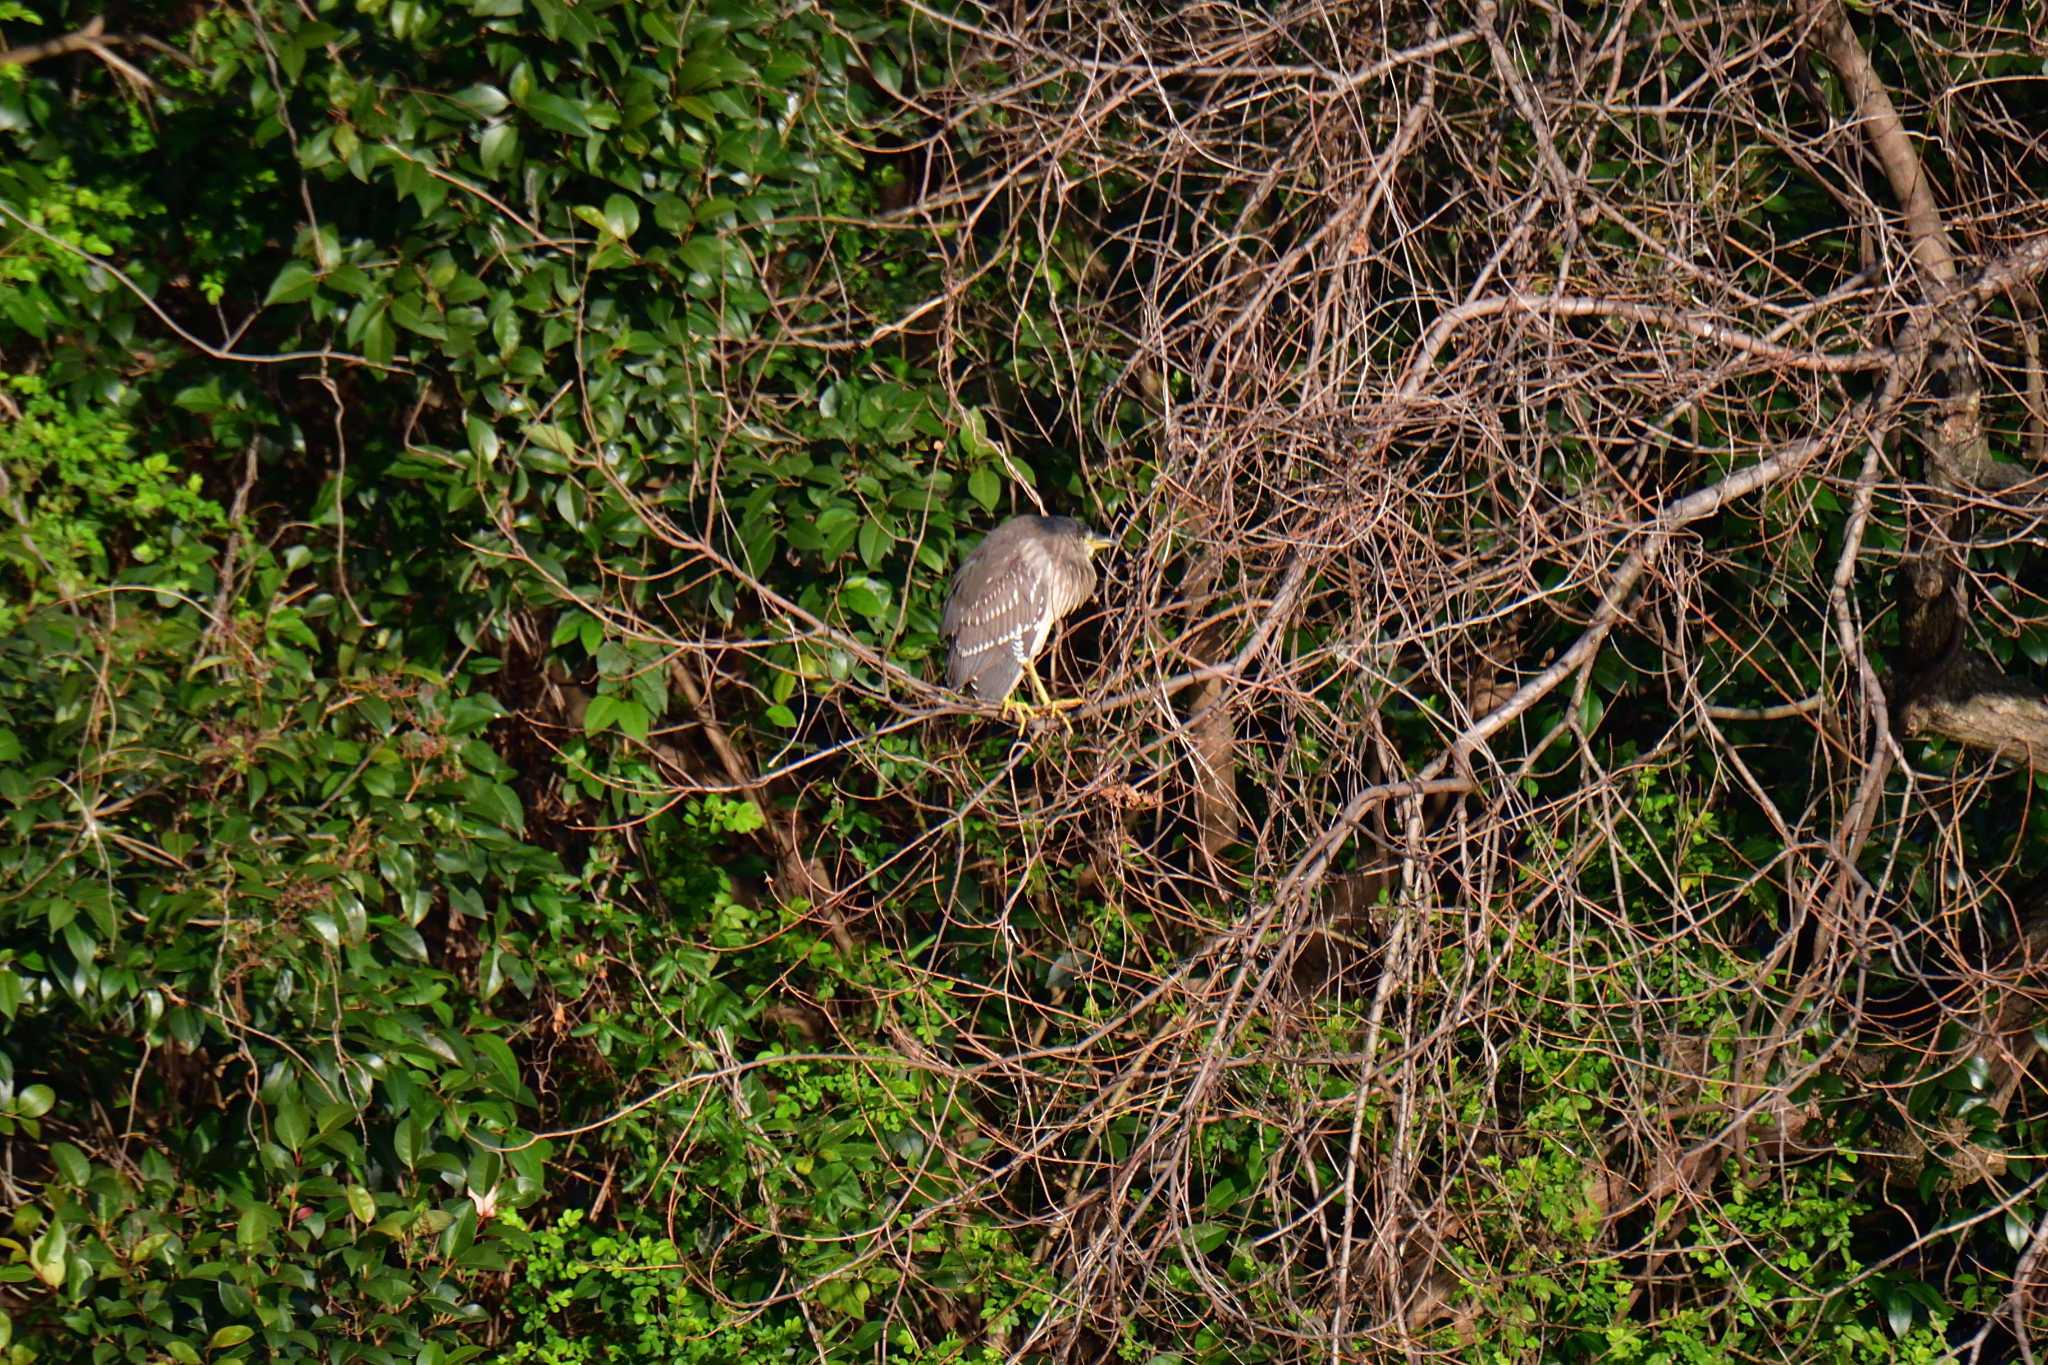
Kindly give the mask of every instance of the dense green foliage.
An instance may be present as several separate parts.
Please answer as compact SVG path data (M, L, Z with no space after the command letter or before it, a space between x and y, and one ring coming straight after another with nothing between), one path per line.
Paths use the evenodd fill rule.
M88 50L0 68L0 1203L0 1348L27 1360L970 1361L1071 1358L1234 1361L1328 1356L1300 1283L1338 1302L1373 1217L1358 1151L1389 1154L1451 1214L1373 1263L1437 1267L1418 1340L1470 1361L1935 1360L1995 1317L2043 1233L2040 1085L2007 1107L1956 1014L1932 1047L1841 1049L1843 1003L1799 984L1790 838L1721 761L1655 747L1694 711L1658 694L1651 630L1618 641L1500 742L1522 745L1499 807L1526 815L1493 902L1441 892L1436 932L1387 929L1385 882L1343 930L1382 938L1283 1011L1221 1004L1306 941L1273 908L1385 752L1418 767L1465 703L1449 679L1371 680L1328 601L1278 633L1302 668L1267 680L1301 710L1259 714L1244 851L1200 869L1181 825L1134 832L1145 766L1188 742L1182 720L1127 708L1130 750L1047 725L1022 737L935 711L940 601L959 547L998 515L1043 504L1109 519L1177 487L1205 511L1149 540L1127 576L1197 604L1143 640L1163 652L1286 594L1247 586L1263 539L1218 571L1203 537L1343 507L1381 475L1346 468L1307 490L1205 482L1172 413L1200 376L1137 380L1140 320L1164 312L1143 249L1207 254L1210 234L1328 214L1303 178L1267 201L1241 167L1196 166L1163 208L1123 154L1050 153L1061 213L999 194L1018 89L1056 121L1096 68L1025 81L971 44L979 10L770 0L254 0L245 6L138 6L117 15L146 87ZM1817 621L1854 499L1816 472L1701 529L1700 614L1737 601L1768 629L1707 635L1701 672L1758 706L1825 689L1849 667ZM1728 231L1826 288L1848 255L1839 208L1762 155L1727 175ZM1455 506L1383 533L1484 556L1514 538L1517 492L1488 468L1434 455L1388 482ZM1545 548L1511 594L1559 604L1526 631L1532 658L1571 643L1600 599L1566 543ZM1800 1114L1800 1161L1735 1150L1658 1184L1654 1155L1707 1146L1744 1104L1759 1130ZM1956 816L1971 859L2037 871L2048 847L2002 803ZM1741 746L1788 809L1826 802L1822 762L1739 727ZM1701 418L1692 440L1778 439L1814 419L1759 380L1743 411ZM1084 1301L1088 1218L1147 1242L1125 1298ZM1515 177L1540 176L1524 115L1444 100ZM1904 839L1862 856L1906 887L1902 908L1938 918L1940 865ZM1558 410L1537 473L1574 496L1607 467ZM0 48L79 30L94 7L0 0ZM1482 262L1451 163L1417 203L1446 217L1446 277ZM1435 1038L1426 1103L1395 1102L1374 1061ZM2022 590L1993 652L2022 668L2048 637ZM1374 994L1379 950L1441 993ZM1162 121L1140 108L1090 126L1143 148ZM1769 1068L1751 1062L1768 1008L1798 1017ZM1598 823L1572 804L1597 771L1622 816ZM900 211L936 185L962 187L941 224ZM2024 585L2042 556L2016 535L1993 562ZM1403 316L1374 364L1389 370L1429 323ZM1310 142L1309 118L1276 115L1265 152ZM1485 83L1485 47L1446 48L1445 68ZM1632 175L1611 146L1591 175L1619 199ZM1903 517L1880 506L1868 542L1904 544ZM1247 924L1245 962L1195 964ZM1623 1216L1621 1152L1650 1193ZM1919 743L1929 771L1966 766L1955 746ZM1361 1307L1351 1351L1386 1349ZM1882 619L1883 591L1866 575L1856 610ZM1339 59L1312 33L1287 60ZM1188 118L1222 102L1172 89Z
M865 306L885 310L919 284L914 243L836 239L818 219L870 208L886 185L848 138L886 134L884 77L916 51L903 21L756 7L485 5L209 11L138 102L94 70L0 68L8 154L0 160L13 420L0 427L8 507L0 781L8 807L0 984L8 1122L41 1156L12 1168L37 1191L14 1215L12 1333L29 1352L128 1360L300 1352L354 1359L468 1359L498 1312L534 1327L507 1359L587 1359L592 1324L672 1346L644 1358L723 1360L801 1328L787 1307L756 1328L716 1328L711 1302L650 1277L620 1293L659 1322L637 1330L568 1266L621 1253L564 1228L529 1246L520 1212L563 1188L525 1124L607 1103L674 1049L668 1028L753 1030L745 982L805 962L808 939L785 936L728 980L706 949L757 939L760 913L736 902L718 859L760 813L716 796L665 811L643 757L605 744L604 730L641 740L670 704L657 654L606 631L603 606L658 601L663 552L622 498L653 496L683 525L730 515L739 554L780 570L794 597L880 638L921 533L925 579L946 562L956 477L989 503L987 452L958 449L914 372L734 343L801 330L829 301L774 316L760 277L849 272ZM503 642L539 606L558 656L600 678L587 729L561 748L569 801L537 829L534 778L506 761ZM604 1141L635 1204L661 1179L658 1111ZM717 1133L690 1182L737 1194L749 1171L745 1139ZM745 389L787 426L730 441L726 392ZM569 831L606 813L657 818L634 843ZM205 332L212 308L250 320L211 357L173 331ZM0 18L58 33L88 13L9 7ZM733 613L731 586L685 585L689 609ZM898 657L930 648L929 582ZM818 1200L857 1226L874 1196ZM861 574L828 572L857 542ZM852 1081L823 1077L808 1105Z

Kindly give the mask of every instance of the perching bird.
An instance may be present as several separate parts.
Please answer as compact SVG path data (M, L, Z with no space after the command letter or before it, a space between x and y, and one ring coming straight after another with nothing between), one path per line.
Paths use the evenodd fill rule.
M1041 708L1054 705L1031 663L1046 644L1056 623L1092 595L1098 580L1091 556L1114 544L1074 518L1019 515L1004 522L988 534L962 564L954 580L943 617L942 632L950 643L948 678L951 685L984 701L1029 711L1008 701L1020 678L1028 678Z

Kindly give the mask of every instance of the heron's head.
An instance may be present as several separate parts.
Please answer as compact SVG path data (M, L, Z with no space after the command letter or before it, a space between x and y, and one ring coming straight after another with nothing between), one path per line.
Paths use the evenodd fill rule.
M1056 523L1060 531L1078 541L1090 556L1115 547L1117 543L1113 538L1097 534L1085 523L1073 518L1060 517L1048 519Z

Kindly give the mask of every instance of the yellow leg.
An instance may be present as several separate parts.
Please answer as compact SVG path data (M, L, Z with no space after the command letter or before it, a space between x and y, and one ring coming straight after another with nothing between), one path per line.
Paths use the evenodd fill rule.
M1035 694L1039 708L1049 710L1055 709L1053 700L1037 674L1034 665L1026 661L1023 671Z
M1071 726L1063 711L1082 704L1082 699L1066 699L1056 700L1052 698L1030 662L1025 662L1022 671L1036 699L1032 702L1019 701L1013 696L1005 699L1001 704L1004 715L1022 728L1041 715L1047 714L1056 716L1064 726Z
M1027 667L1027 673L1036 690L1039 700L1039 709L1056 715L1067 710L1077 708L1086 704L1087 697L1075 697L1055 699L1050 696L1039 679L1034 669ZM1063 724L1070 724L1064 716L1059 715Z

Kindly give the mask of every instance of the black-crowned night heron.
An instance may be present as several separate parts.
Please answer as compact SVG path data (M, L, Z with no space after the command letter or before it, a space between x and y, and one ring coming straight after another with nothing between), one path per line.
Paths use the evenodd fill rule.
M943 617L942 633L950 642L948 680L954 688L1027 714L1030 708L1009 701L1020 678L1028 678L1041 709L1055 706L1032 665L1058 621L1093 595L1098 580L1091 556L1113 544L1074 518L1019 515L1004 522L988 534L962 564L954 580Z

